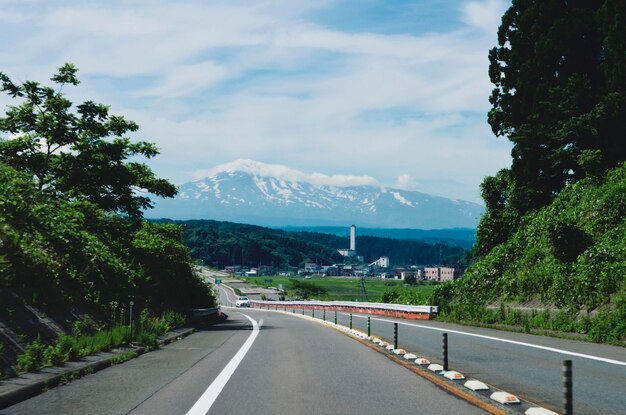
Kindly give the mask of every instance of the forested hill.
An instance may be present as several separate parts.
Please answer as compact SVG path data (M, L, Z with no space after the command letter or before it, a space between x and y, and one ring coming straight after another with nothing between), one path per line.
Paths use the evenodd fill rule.
M453 246L459 246L468 249L472 248L476 238L476 229L468 228L426 229L383 228L376 228L358 227L357 234L361 236L374 236L382 238L417 241L430 244L438 244L440 243ZM298 231L320 233L346 237L350 234L348 227L326 226L313 226L309 227L303 226L298 227L292 226L287 226L278 228L288 231L296 232Z
M349 239L327 234L308 232L292 232L249 225L208 220L176 221L183 226L185 242L194 258L203 260L207 264L222 267L228 265L242 265L247 266L272 265L276 267L301 266L306 262L318 262L324 264L340 263L344 260L336 251L340 248L348 248ZM357 238L357 246L359 254L364 256L366 261L373 261L382 256L389 256L392 263L397 265L414 264L434 264L443 261L453 263L462 262L467 251L459 247L451 247L444 245L433 245L412 241L403 241L385 238L363 236Z
M184 228L184 240L190 251L193 258L201 260L206 264L220 268L230 265L239 265L249 267L256 267L261 265L272 266L279 268L295 267L300 266L306 262L319 262L325 264L341 262L342 258L337 251L319 244L303 241L293 237L284 231L265 228L259 226L209 220L191 220L189 221L176 221Z
M109 107L89 100L75 107L61 91L79 83L74 65L64 64L52 78L55 87L43 86L36 82L14 83L7 75L0 73L0 89L14 100L0 120L0 327L0 374L32 370L134 341L156 343L157 328L148 329L149 313L162 314L165 322L158 330L164 331L171 321L182 325L179 312L213 306L215 302L212 291L193 271L193 263L183 242L181 228L171 224L157 224L142 220L142 210L151 207L146 193L173 197L177 188L166 180L157 178L147 165L140 162L142 156L150 158L159 153L152 143L132 142L125 136L139 128L135 123L109 113ZM126 335L124 310L132 300L137 314L142 311L145 330L136 330L131 338Z
M476 260L460 281L439 286L436 293L442 312L456 319L514 324L588 333L594 341L626 341L626 158L626 2L615 0L576 2L532 0L514 1L503 17L498 34L498 45L489 52L490 76L494 86L490 101L489 122L495 135L506 137L513 145L511 166L484 180L480 187L487 211L478 226L475 250ZM529 301L542 310L539 315L506 312L506 305ZM501 304L499 313L491 314L489 306Z
M356 246L358 254L364 256L365 262L371 262L382 256L388 256L392 264L398 265L417 264L449 264L466 263L468 251L458 246L450 246L442 243L432 244L416 241L370 236L356 236ZM302 240L318 243L328 247L349 248L349 238L321 233L300 231L291 233L295 237Z

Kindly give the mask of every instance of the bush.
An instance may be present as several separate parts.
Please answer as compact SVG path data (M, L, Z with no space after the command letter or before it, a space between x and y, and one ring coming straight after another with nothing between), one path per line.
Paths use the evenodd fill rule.
M45 349L39 336L37 339L26 346L24 353L17 356L17 362L16 367L17 371L22 373L32 371L38 369L43 366L44 360L44 353Z

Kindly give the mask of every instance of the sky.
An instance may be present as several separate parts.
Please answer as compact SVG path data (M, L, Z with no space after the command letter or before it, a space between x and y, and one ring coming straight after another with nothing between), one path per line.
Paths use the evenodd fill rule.
M302 179L330 177L336 186L367 182L480 203L479 185L484 177L510 165L510 142L494 136L487 122L491 85L488 76L488 50L496 44L499 19L511 0L314 0L203 1L121 0L94 1L28 0L0 0L0 71L19 81L30 80L46 82L59 66L68 61L79 67L80 87L63 89L76 102L92 100L110 105L112 114L123 115L142 126L131 138L155 142L162 154L147 162L158 175L179 184L205 176L219 166L251 165L250 160L261 162L265 171L293 169ZM0 109L12 102L2 95Z

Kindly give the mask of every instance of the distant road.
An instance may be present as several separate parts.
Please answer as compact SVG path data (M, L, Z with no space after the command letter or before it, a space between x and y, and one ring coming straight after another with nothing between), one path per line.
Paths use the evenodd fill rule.
M373 350L338 332L322 325L283 314L246 309L225 311L231 316L223 323L125 363L85 377L2 411L4 415L57 414L85 414L98 415L121 414L219 414L223 415L352 414L483 414L483 411L444 391Z

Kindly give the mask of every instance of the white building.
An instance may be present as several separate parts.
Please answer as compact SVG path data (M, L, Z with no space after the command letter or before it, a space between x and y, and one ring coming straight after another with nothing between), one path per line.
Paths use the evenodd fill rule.
M372 266L377 266L383 268L388 268L390 263L389 261L389 257L381 257L369 265Z

